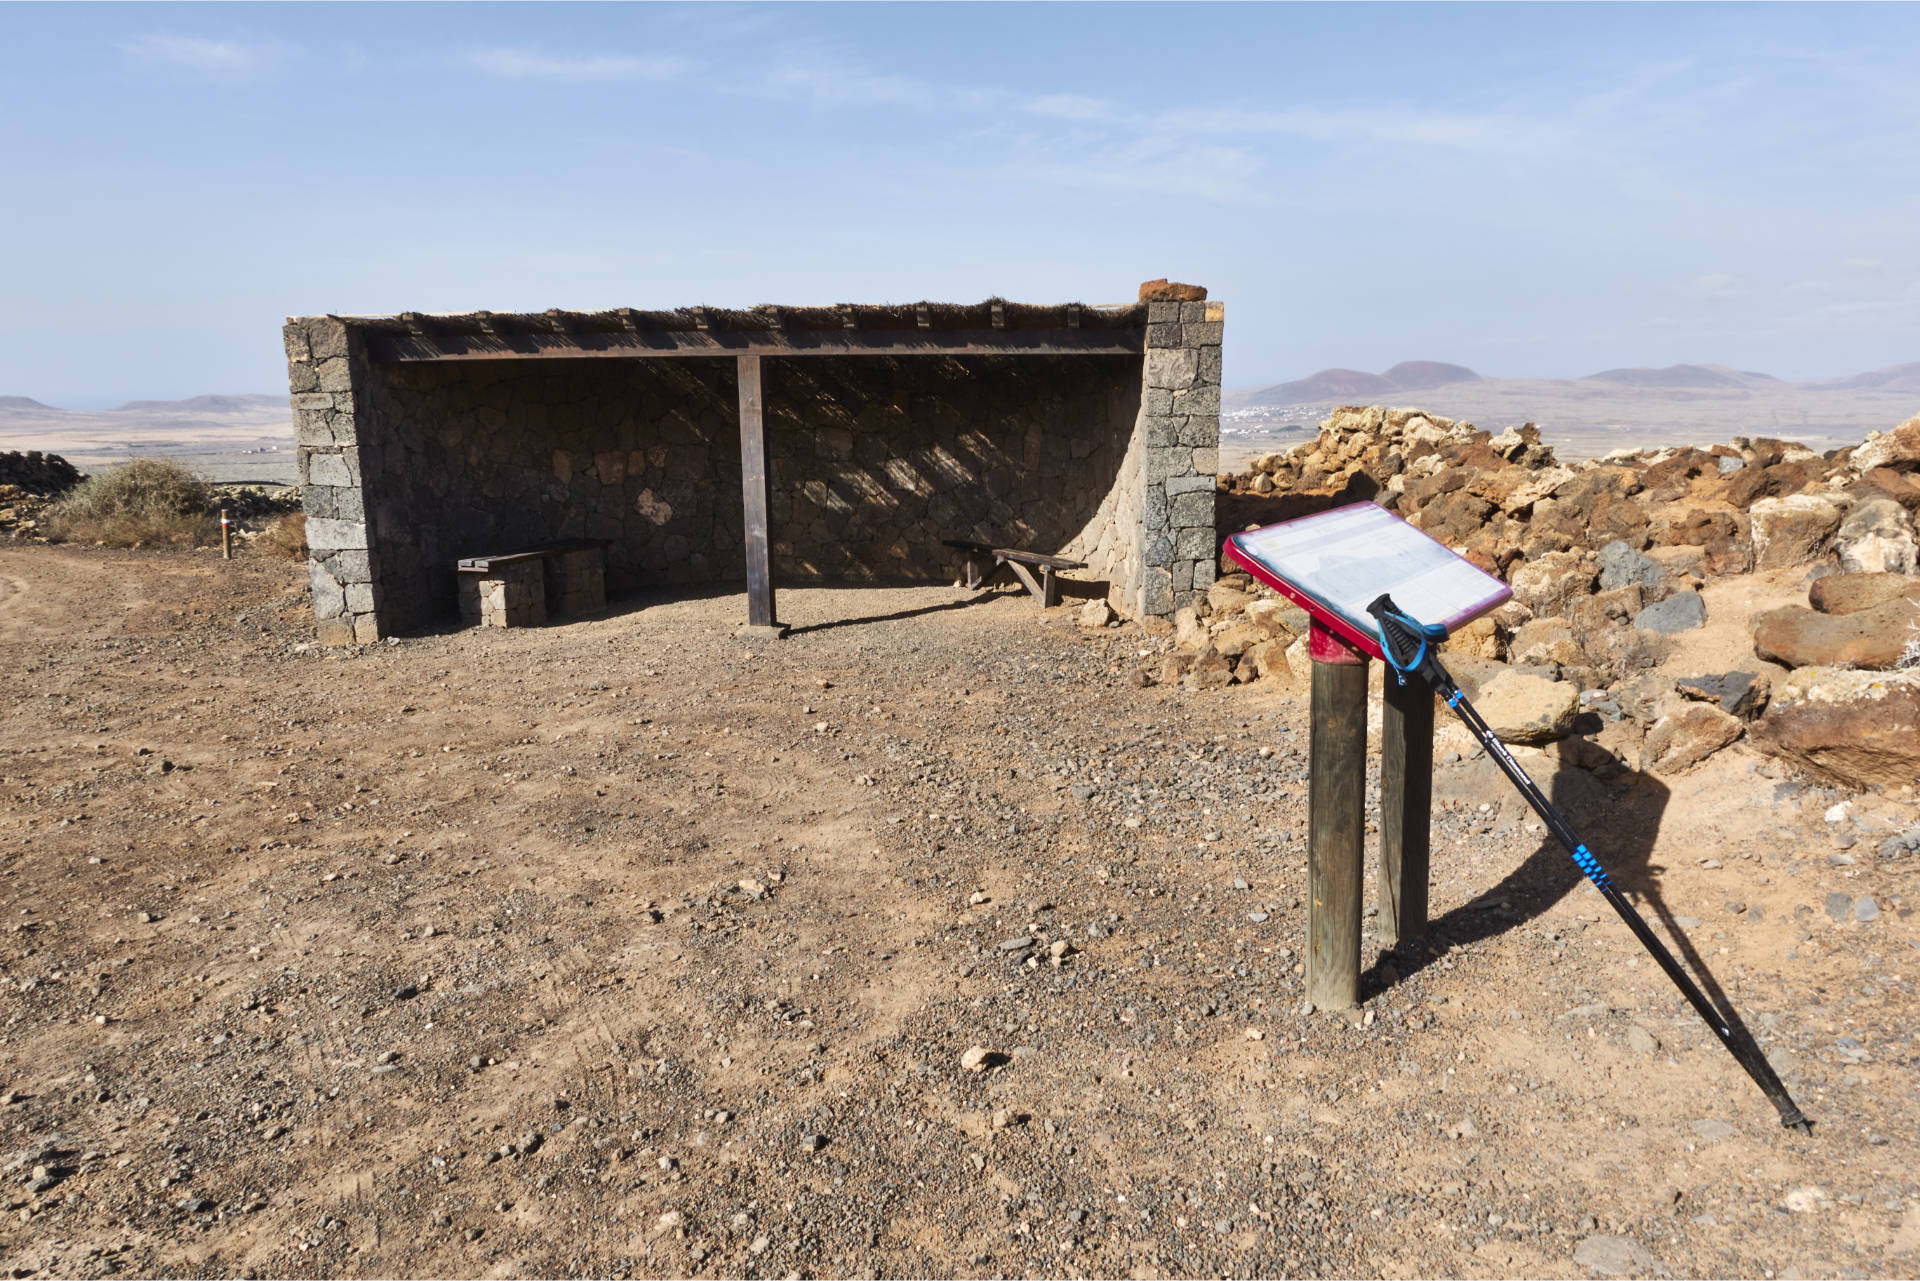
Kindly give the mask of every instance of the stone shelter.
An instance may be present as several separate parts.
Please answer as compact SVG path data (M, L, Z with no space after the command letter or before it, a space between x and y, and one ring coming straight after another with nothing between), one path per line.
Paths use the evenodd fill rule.
M774 582L914 582L951 578L954 538L1076 558L1124 615L1167 615L1208 589L1216 562L1214 519L1223 308L1192 286L1176 294L1113 307L1006 303L799 307L292 318L285 329L314 604L323 642L365 643L456 615L456 561L562 540L604 541L606 590L747 581L750 624L774 625Z

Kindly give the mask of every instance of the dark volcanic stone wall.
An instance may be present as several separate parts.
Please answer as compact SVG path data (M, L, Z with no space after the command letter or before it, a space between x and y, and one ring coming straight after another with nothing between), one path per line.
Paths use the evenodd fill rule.
M1087 529L1115 481L1140 409L1140 357L858 357L767 360L766 418L774 569L779 581L931 581L952 576L957 556L941 540L961 538L1051 552L1066 550Z
M606 538L609 591L741 577L742 502L733 362L716 360L636 361L551 359L375 365L369 382L370 407L379 428L363 443L366 490L379 540L375 579L383 607L412 622L453 613L456 559L570 538Z

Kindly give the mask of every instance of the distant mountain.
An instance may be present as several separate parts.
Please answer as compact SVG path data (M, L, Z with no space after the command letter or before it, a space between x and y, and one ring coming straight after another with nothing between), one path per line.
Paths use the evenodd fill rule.
M1433 361L1407 361L1395 365L1382 375L1398 390L1420 390L1462 382L1478 381L1481 376L1465 366Z
M1738 370L1719 364L1676 364L1662 368L1642 367L1611 369L1574 379L1521 379L1487 378L1464 366L1432 361L1407 361L1378 374L1346 369L1324 369L1308 377L1270 386L1229 392L1223 399L1228 408L1239 410L1388 402L1405 394L1447 387L1456 399L1468 394L1468 384L1476 385L1489 396L1505 386L1561 389L1565 394L1589 398L1617 393L1678 392L1677 400L1690 401L1698 393L1783 393L1791 392L1920 394L1920 362L1905 363L1844 378L1792 383L1761 372Z
M139 400L127 403L110 412L146 412L198 414L230 414L235 413L256 414L264 411L286 412L288 403L287 395L227 394L207 394L176 401Z
M1245 405L1283 405L1360 400L1478 380L1479 375L1464 366L1431 361L1407 361L1396 365L1382 374L1343 369L1326 369L1308 377L1242 394L1237 400Z
M11 410L33 412L62 412L35 400L22 396L0 396L0 410Z
M1920 393L1920 362L1898 365L1833 381L1807 384L1812 387L1837 390L1871 390Z
M1621 387L1674 390L1745 388L1780 385L1780 380L1764 374L1740 372L1723 366L1678 364L1660 369L1642 367L1610 370L1587 376L1576 381L1590 383L1599 382Z

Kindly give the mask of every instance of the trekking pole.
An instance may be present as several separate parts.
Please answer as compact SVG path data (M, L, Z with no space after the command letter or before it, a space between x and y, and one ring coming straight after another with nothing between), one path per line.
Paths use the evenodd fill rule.
M1603 895L1639 941L1778 1111L1784 1127L1810 1132L1812 1126L1793 1101L1750 1032L1736 1015L1723 1015L1615 885L1596 856L1581 842L1560 812L1508 752L1438 659L1437 644L1448 635L1445 626L1422 624L1398 609L1386 593L1367 606L1379 625L1382 654L1402 684L1409 674L1426 681L1455 713L1558 840L1566 847L1579 869Z

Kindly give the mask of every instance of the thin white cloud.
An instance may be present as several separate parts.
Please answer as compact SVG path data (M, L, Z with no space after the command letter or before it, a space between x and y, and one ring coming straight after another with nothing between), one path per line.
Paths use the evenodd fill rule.
M1104 100L1076 94L1064 93L1050 95L1035 99L1025 104L1025 110L1033 114L1052 118L1076 121L1100 121L1114 118L1116 113L1112 104Z
M831 106L900 106L928 112L978 111L994 104L1000 96L992 91L937 84L914 77L872 70L857 62L843 60L813 49L793 49L765 75L751 82L735 82L728 91L754 96L804 99Z
M1227 109L1174 113L1161 119L1161 126L1191 133L1274 134L1321 142L1366 142L1425 145L1471 150L1512 150L1548 141L1548 129L1539 121L1503 113L1466 114L1393 106L1361 109L1296 108L1273 111L1254 111Z
M171 35L151 35L121 43L119 47L124 54L138 61L204 72L234 74L255 71L264 60L264 50L237 42Z
M1680 285L1676 292L1682 297L1697 302L1726 302L1747 298L1751 291L1739 277L1725 273L1707 273L1696 276Z
M680 78L696 68L688 59L672 56L641 57L610 55L586 56L555 56L523 49L492 48L469 51L463 59L468 65L487 74L509 79L602 82L632 80L666 81Z
M1007 140L1003 146L1009 157L1000 168L1005 177L1092 191L1145 195L1165 192L1165 174L1177 168L1183 195L1224 205L1263 207L1295 203L1270 194L1264 181L1264 164L1259 156L1243 148L1188 139L1145 137L1104 145L1088 146L1079 141L1026 136Z

